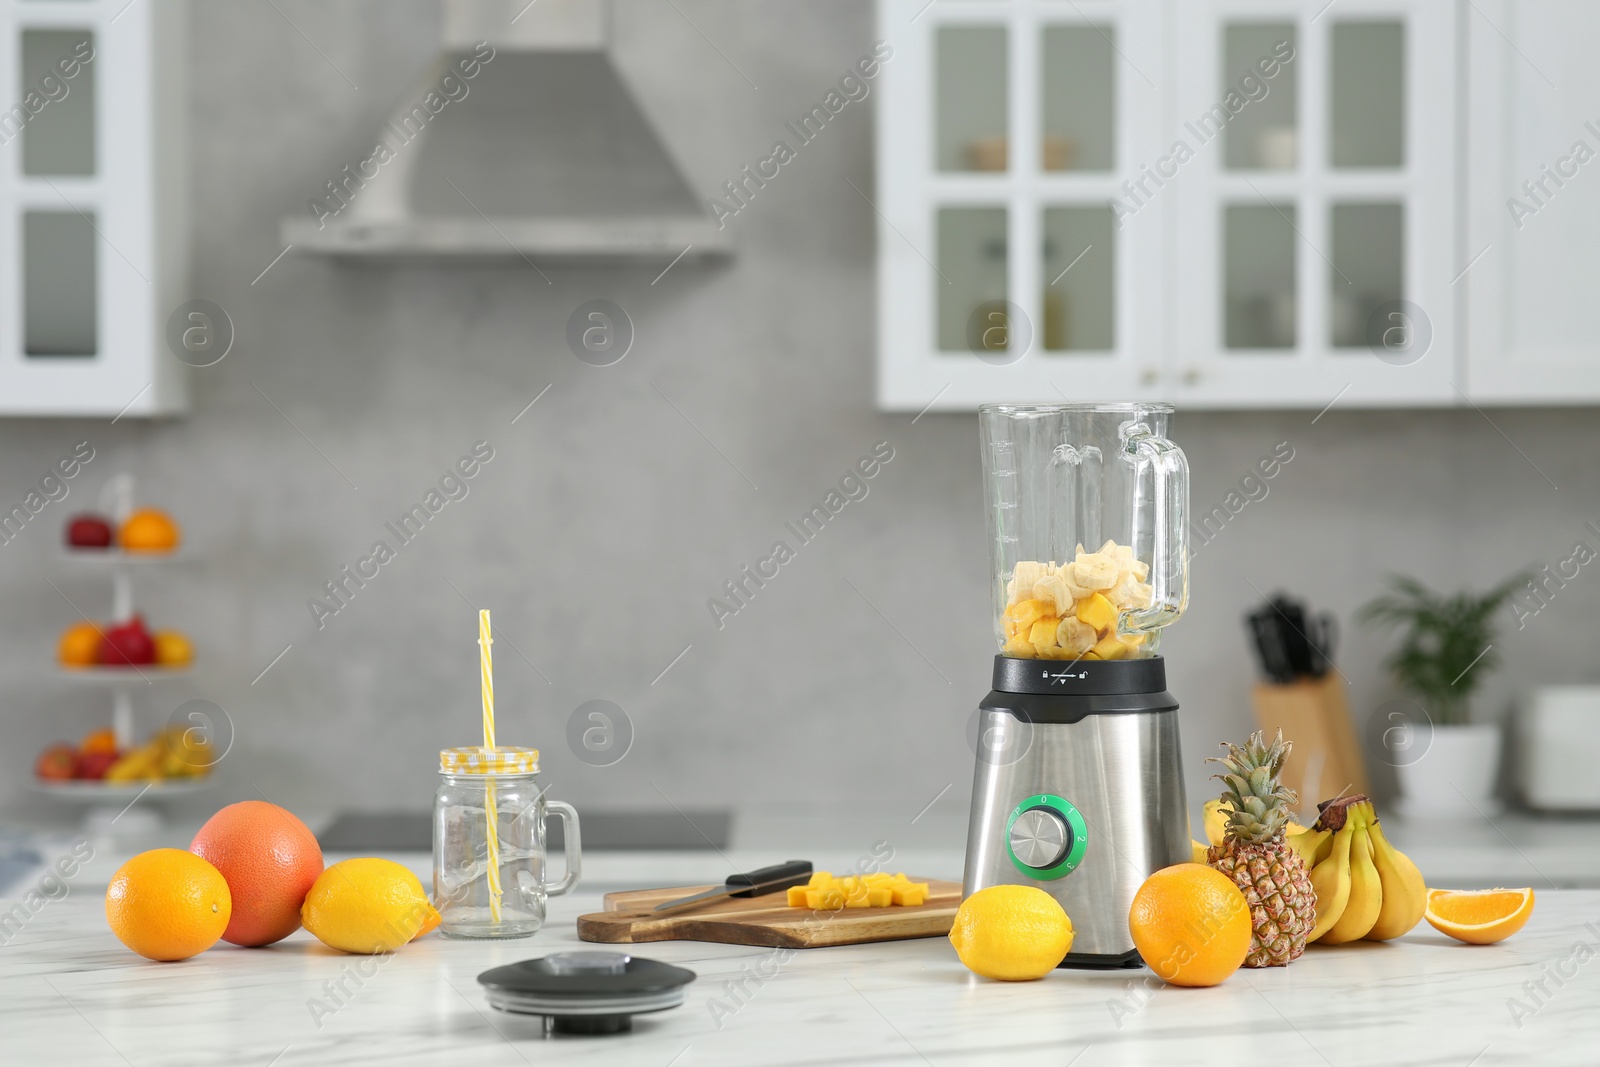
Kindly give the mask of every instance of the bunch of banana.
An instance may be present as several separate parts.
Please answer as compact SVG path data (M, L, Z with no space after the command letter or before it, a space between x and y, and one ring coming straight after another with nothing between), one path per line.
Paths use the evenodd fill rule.
M1408 932L1422 919L1426 906L1427 890L1419 868L1386 840L1371 802L1362 794L1324 802L1315 825L1287 838L1308 868L1317 897L1317 921L1307 941L1338 945L1355 939L1388 940Z
M143 744L127 752L106 770L105 781L113 782L159 781L175 778L199 777L207 773L214 761L211 743L201 738L196 731L173 725L159 731Z

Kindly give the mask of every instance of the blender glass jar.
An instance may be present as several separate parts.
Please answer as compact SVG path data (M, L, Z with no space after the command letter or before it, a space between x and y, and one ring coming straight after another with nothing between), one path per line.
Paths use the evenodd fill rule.
M1165 437L1172 410L1170 404L984 405L980 407L984 484L989 515L995 630L1002 656L1060 660L1137 658L1155 655L1161 629L1183 614L1188 596L1187 463L1182 451Z
M458 939L527 937L543 927L547 897L566 894L576 883L581 871L579 822L576 811L565 802L546 800L538 782L538 751L533 749L472 747L440 751L440 778L434 809L434 903L441 916L440 933ZM546 883L546 810L555 812L564 822L565 875L558 883Z

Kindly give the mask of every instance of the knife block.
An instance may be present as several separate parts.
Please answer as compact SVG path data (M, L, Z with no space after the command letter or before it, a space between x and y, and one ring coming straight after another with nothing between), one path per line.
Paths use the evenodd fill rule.
M1256 683L1252 696L1258 722L1269 738L1281 727L1285 739L1294 743L1291 753L1285 763L1284 782L1299 792L1303 812L1315 811L1315 804L1344 792L1371 794L1364 758L1351 716L1343 679L1333 672L1321 678L1306 678L1287 685Z

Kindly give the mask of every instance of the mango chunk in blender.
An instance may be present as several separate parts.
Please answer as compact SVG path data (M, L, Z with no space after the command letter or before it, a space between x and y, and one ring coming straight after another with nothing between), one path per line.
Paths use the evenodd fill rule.
M1012 604L1007 607L1004 614L1006 620L1014 623L1021 629L1026 629L1039 619L1055 614L1054 604L1045 601L1030 598Z
M1010 637L1002 649L1002 654L1010 658L1033 658L1036 650L1025 632Z
M1145 642L1144 634L1120 635L1113 633L1100 640L1091 651L1098 658L1108 660L1128 658Z
M1043 658L1048 658L1051 651L1057 649L1056 636L1059 620L1051 615L1037 620L1032 626L1029 633L1029 641L1038 655Z
M1072 661L1078 659L1122 659L1140 655L1145 638L1113 640L1121 613L1149 608L1153 599L1149 565L1135 558L1132 547L1109 540L1093 553L1078 545L1074 560L1064 564L1018 561L1007 584L1007 602L1000 621L1004 641L1000 654L1012 658ZM1046 625L1054 626L1054 632L1047 632Z
M1114 626L1117 618L1117 610L1102 593L1095 593L1079 603L1075 616L1082 622L1092 627L1098 632L1104 634Z

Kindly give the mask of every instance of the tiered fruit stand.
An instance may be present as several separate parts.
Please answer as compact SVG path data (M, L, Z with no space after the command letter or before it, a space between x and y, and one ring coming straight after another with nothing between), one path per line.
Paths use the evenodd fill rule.
M32 778L37 791L64 802L90 805L84 820L86 826L105 832L115 824L118 833L160 825L159 816L149 808L131 814L130 805L139 797L170 797L203 790L212 784L208 772L189 777L111 781L81 778L67 779ZM57 676L73 684L100 688L111 693L111 724L119 754L131 752L141 743L134 726L133 691L136 686L156 686L188 676L188 665L130 664L117 665L58 666ZM72 565L109 571L112 587L112 619L120 622L134 617L133 574L137 571L184 561L178 551L128 551L116 543L106 547L64 547L62 555ZM124 474L110 480L100 495L101 512L111 515L119 529L132 512L133 484Z

